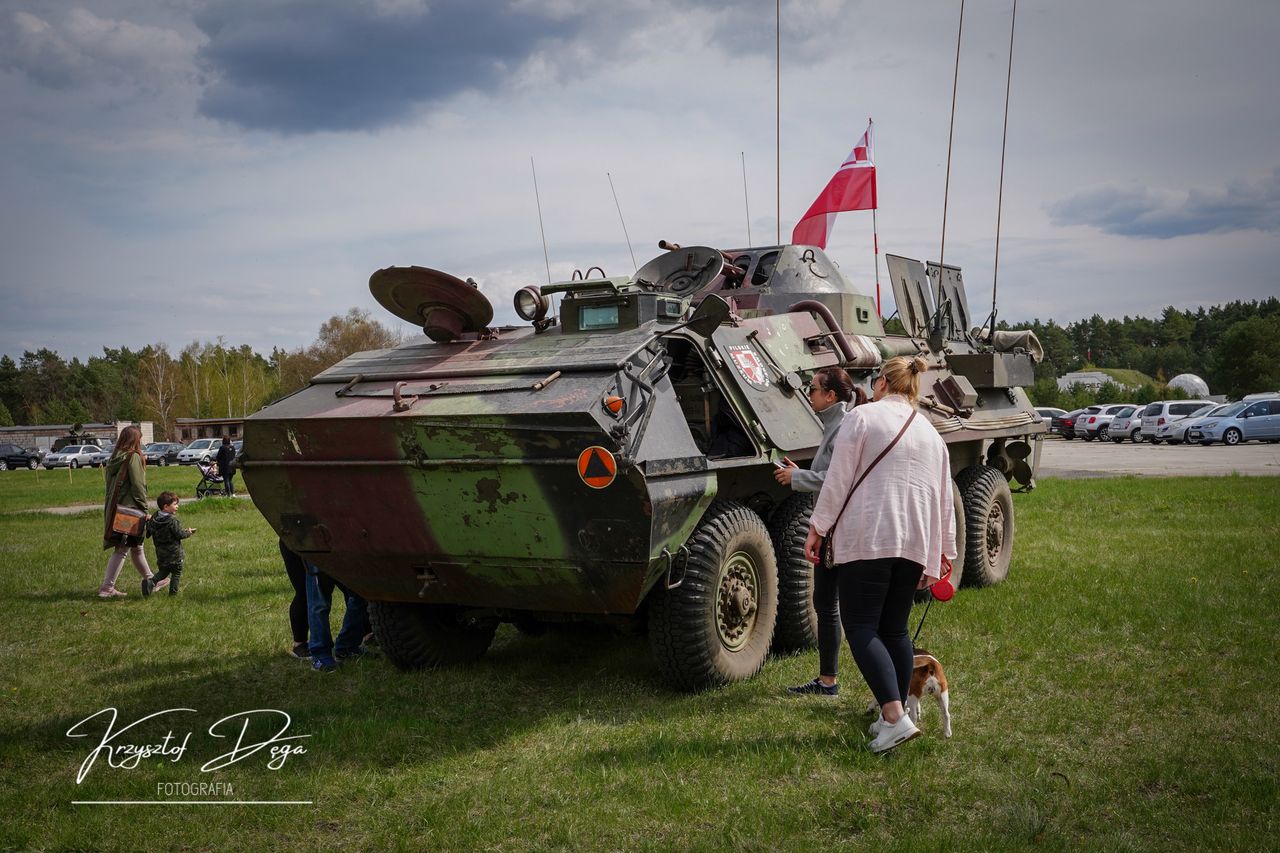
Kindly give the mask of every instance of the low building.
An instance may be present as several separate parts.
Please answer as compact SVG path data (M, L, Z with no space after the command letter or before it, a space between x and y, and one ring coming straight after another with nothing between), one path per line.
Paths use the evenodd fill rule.
M1073 385L1078 385L1095 392L1100 389L1103 384L1110 383L1122 388L1126 387L1107 374L1099 371L1079 371L1068 373L1057 379L1058 390L1065 392L1069 391Z
M236 441L242 436L244 418L177 418L174 425L175 435L174 440L186 443L201 438L215 438L228 437Z
M49 450L57 440L74 435L83 438L84 442L101 444L116 441L120 432L127 426L136 425L142 430L142 444L154 442L154 425L151 421L134 422L123 421L110 423L28 425L0 427L0 442L17 444L22 447Z

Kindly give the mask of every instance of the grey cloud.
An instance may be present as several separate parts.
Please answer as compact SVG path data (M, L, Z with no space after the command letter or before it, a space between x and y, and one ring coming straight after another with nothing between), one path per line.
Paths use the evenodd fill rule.
M44 18L30 12L19 10L10 12L5 20L0 18L0 68L21 73L37 84L50 89L71 89L101 82L113 84L132 84L145 89L155 88L167 75L188 70L196 47L177 32L166 28L101 17L78 6L58 18Z
M555 40L570 38L581 29L580 19L555 14L518 0L472 3L465 0L436 0L430 3L340 0L225 0L204 8L194 20L209 41L200 49L199 62L210 80L199 106L202 114L247 128L286 132L369 129L399 122L421 105L435 103L465 90L494 90L533 54Z
M1152 191L1144 188L1127 189L1108 188L1086 191L1048 205L1047 212L1055 225L1089 225L1113 235L1161 239L1190 235L1250 230L1271 231L1280 230L1280 168L1266 178L1252 183L1236 181L1219 190L1192 190L1184 194Z

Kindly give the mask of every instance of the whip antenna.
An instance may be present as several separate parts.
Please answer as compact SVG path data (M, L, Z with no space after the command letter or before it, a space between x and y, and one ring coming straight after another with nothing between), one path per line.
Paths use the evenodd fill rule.
M546 265L547 281L549 286L551 283L551 276L549 266L549 258L541 208L536 175L536 168L534 164L534 158L531 156L530 160L538 214L542 244L544 251L544 261Z
M951 165L955 110L958 81L958 72L960 57L961 39L963 27L964 0L961 0L954 75L953 76L953 91L948 146L945 184L944 189L944 205L942 227L941 246L939 256L939 273L941 277L941 267L944 263L945 251L945 237L949 191L949 182Z
M992 309L990 325L990 333L994 336L996 317L996 299L998 276L1004 170L1005 166L1005 154L1007 143L1007 129L1011 82L1011 77L1016 19L1017 0L1014 0L1011 24L1009 56L1006 86L1006 92L999 185L997 211L997 220L993 277Z
M620 206L610 173L606 172L620 220L631 258L633 266L638 269L634 256Z
M742 160L743 181L744 191L744 204L746 215L748 238L747 246L754 246L751 236L751 220L749 210L749 204L747 188L747 183L745 163L745 152L740 152Z
M775 36L776 58L776 163L776 211L777 245L781 245L780 230L781 226L780 207L780 0L776 0L776 21Z

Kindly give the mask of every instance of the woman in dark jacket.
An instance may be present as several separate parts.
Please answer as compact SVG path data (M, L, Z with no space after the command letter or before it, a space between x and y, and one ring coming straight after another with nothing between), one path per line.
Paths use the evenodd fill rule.
M146 513L147 499L144 456L140 451L141 430L136 426L130 425L122 430L112 456L105 467L106 493L104 509L103 549L114 549L106 568L104 579L98 591L98 598L124 597L126 593L117 589L115 585L127 552L145 584L152 576L143 547L143 536L135 537L117 533L112 530L112 523L117 506L131 507Z

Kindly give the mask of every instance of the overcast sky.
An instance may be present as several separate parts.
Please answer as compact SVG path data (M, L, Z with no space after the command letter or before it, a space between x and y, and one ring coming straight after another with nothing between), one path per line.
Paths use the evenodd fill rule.
M389 265L424 265L475 278L506 321L514 288L547 280L529 160L535 157L553 278L599 264L612 276L634 271L606 174L611 173L638 263L654 255L658 239L728 248L748 245L742 154L746 163L751 238L759 246L776 239L773 0L4 0L0 7L0 354L47 347L82 358L115 346L224 338L265 352L307 344L325 318L359 305L393 327L415 331L378 308L366 288L370 272ZM1018 7L1000 259L1000 313L1005 319L1117 317L1276 295L1280 204L1279 2L1168 0L1022 0ZM782 5L781 225L784 240L873 116L881 250L929 260L938 258L959 1L786 0ZM969 2L965 10L945 260L962 265L975 316L990 301L1011 2ZM842 214L827 250L857 285L874 292L870 213ZM894 310L882 265L886 314Z

